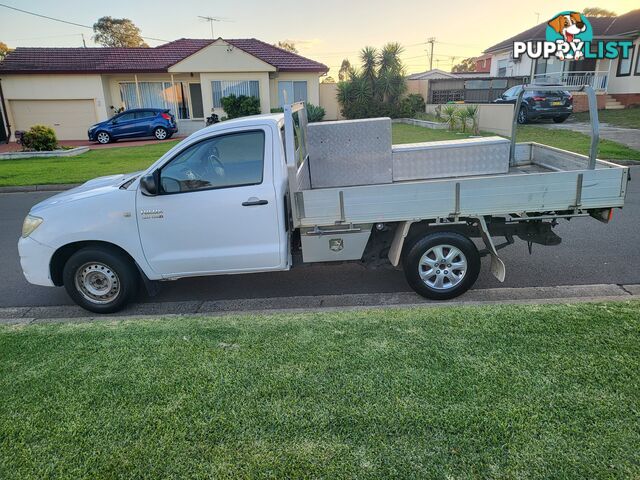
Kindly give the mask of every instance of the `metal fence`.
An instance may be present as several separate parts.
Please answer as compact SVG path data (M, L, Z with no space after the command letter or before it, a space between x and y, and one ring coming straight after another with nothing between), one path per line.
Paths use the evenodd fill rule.
M568 71L566 72L561 72L538 74L534 75L534 79L533 83L538 84L552 83L565 85L570 87L584 85L589 85L597 91L606 91L608 79L608 71Z
M435 79L429 81L428 103L435 104L463 101L467 103L490 103L494 100L499 97L508 89L516 85L527 83L528 77L483 77L481 78L461 78Z

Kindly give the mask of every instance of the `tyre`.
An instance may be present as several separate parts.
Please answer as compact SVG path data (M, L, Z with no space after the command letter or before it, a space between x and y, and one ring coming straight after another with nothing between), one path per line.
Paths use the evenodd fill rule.
M567 120L567 118L570 116L566 115L562 115L564 116L559 116L553 117L553 122L556 123L562 123Z
M65 264L63 272L63 283L68 294L78 305L87 310L97 313L112 313L121 310L134 296L138 290L139 274L131 259L115 249L100 247L86 247L73 254Z
M106 132L102 131L97 133L96 137L97 141L101 144L107 144L111 142L112 138L110 134Z
M438 300L444 300L454 298L462 294L472 287L476 280L480 271L480 255L475 245L469 238L455 232L437 232L426 235L412 244L404 258L403 264L405 276L410 286L419 294L429 299Z
M156 139L160 140L164 140L168 138L168 133L166 129L162 127L157 127L154 131L154 135Z
M519 111L518 113L517 122L519 124L525 124L529 121L528 114L526 107L522 106Z

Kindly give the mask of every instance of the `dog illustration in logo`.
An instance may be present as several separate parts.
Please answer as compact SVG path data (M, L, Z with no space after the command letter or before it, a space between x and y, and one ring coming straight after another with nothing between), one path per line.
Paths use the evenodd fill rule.
M559 34L563 37L565 43L569 43L573 42L575 36L586 31L587 27L583 21L580 13L576 12L569 12L571 13L558 15L548 22L548 25ZM568 59L580 60L585 55L580 51L576 51L575 55L570 48L566 54L559 50L556 52L556 56L561 60Z

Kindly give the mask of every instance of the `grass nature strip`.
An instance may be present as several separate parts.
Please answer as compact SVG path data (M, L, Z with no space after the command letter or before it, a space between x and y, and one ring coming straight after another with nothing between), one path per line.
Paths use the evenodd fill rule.
M507 306L379 310L323 313L185 318L3 327L0 331L0 477L4 479L63 478L638 478L640 439L640 302L549 306Z

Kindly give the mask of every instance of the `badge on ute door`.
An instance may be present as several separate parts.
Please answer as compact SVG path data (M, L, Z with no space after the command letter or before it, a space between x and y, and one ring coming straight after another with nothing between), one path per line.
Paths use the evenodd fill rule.
M338 238L334 239L330 239L329 242L329 247L331 251L337 252L341 251L344 247L344 242L342 238Z

